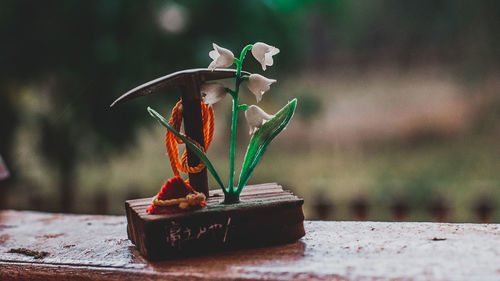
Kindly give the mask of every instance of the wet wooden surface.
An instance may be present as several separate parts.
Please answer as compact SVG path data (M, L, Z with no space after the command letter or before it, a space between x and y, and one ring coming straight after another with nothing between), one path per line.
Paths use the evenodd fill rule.
M0 216L0 280L158 280L357 280L500 280L500 225L488 224L389 223L379 222L329 222L305 221L306 236L295 243L281 246L221 253L206 256L151 263L141 258L127 238L125 217L51 214L33 212L1 211ZM25 255L34 252L47 254L36 257ZM32 251L23 253L23 249Z

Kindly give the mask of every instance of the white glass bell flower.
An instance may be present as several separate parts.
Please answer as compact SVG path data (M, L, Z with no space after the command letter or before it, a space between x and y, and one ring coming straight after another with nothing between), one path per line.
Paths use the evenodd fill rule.
M248 107L248 108L245 112L245 116L248 124L250 128L249 134L251 135L267 121L273 118L274 116L275 115L270 115L268 114L259 107L255 105L252 105Z
M258 42L254 44L251 50L252 54L257 61L262 65L262 69L265 71L266 70L266 66L272 66L273 64L273 59L272 57L280 52L281 51L277 48L261 42Z
M271 84L276 82L276 80L274 79L269 79L259 74L251 74L247 82L247 86L248 88L256 97L257 102L260 102L264 93L270 89Z
M210 70L214 70L216 68L225 68L231 66L234 62L234 54L229 50L221 47L214 43L213 44L213 48L215 49L209 52L209 57L213 60L208 67Z
M211 106L221 100L227 95L226 88L225 89L224 85L217 83L206 83L202 85L200 89L201 93L206 95L203 100L204 104Z

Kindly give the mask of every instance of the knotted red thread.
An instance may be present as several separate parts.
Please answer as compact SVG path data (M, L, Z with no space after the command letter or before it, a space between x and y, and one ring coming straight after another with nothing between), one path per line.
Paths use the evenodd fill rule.
M171 165L175 176L179 176L179 170L185 173L200 173L205 167L204 163L200 162L196 167L190 167L187 163L187 152L185 149L180 160L179 158L178 145L179 144L185 143L177 137L167 129L166 138L166 146ZM214 113L213 108L203 103L201 99L201 105L202 121L204 140L204 147L194 140L184 135L185 137L196 145L205 153L212 141L214 132ZM179 132L182 122L182 114L183 110L182 105L182 101L179 101L173 109L169 123Z

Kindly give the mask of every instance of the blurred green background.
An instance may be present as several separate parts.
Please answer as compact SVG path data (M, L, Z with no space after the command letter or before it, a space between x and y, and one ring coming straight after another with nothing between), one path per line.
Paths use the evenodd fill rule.
M304 198L307 218L336 219L474 221L500 222L500 2L447 0L403 1L398 0L350 1L346 0L318 1L281 0L239 1L150 1L112 0L92 1L52 0L40 1L2 0L0 6L0 152L11 172L11 177L0 184L2 208L89 213L123 214L124 199L152 196L172 174L164 146L164 131L144 110L150 104L167 116L180 95L175 91L166 91L130 102L110 111L109 106L114 99L137 85L178 70L208 66L212 41L237 53L247 44L260 41L281 48L274 65L264 72L251 56L247 57L244 68L278 80L258 105L272 114L293 97L299 98L297 112L289 127L271 144L249 183L278 182ZM209 152L222 176L227 179L230 102L228 98L215 106L216 130L214 143ZM241 162L248 139L248 130L241 114L238 141L237 167ZM243 102L255 104L253 96L244 90Z

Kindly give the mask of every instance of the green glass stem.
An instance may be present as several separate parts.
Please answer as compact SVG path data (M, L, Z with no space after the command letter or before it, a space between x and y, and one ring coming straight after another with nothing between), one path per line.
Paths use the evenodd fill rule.
M236 131L237 124L238 104L238 88L237 86L233 100L232 118L231 129L230 152L230 171L229 178L228 191L229 193L233 193L235 191L234 186L234 173L235 173L234 169L235 153ZM236 78L237 80L240 78Z
M235 86L235 91L230 92L233 99L232 116L231 128L230 151L230 162L229 181L227 190L228 194L226 194L225 198L225 202L239 202L239 193L235 189L234 183L235 165L235 152L236 136L237 122L238 112L244 108L238 104L239 90L241 82L244 80L241 74L243 61L247 52L254 46L249 43L242 51L239 59L234 59L236 66L237 70ZM236 198L230 199L228 197L229 194L236 196Z

